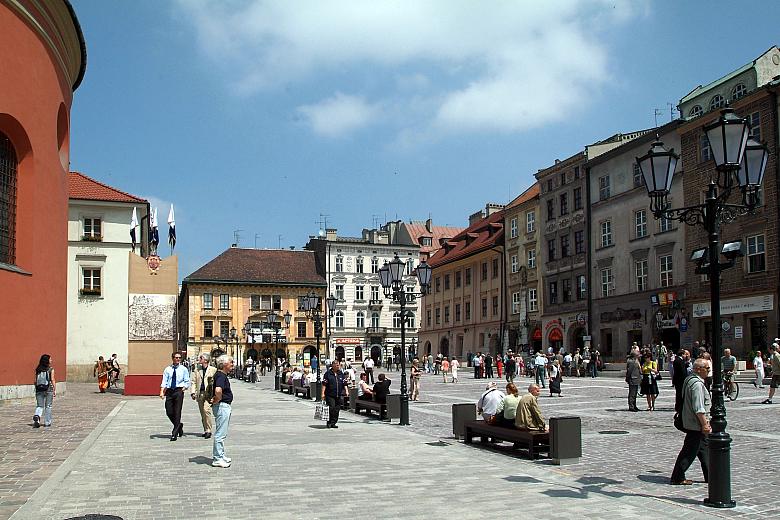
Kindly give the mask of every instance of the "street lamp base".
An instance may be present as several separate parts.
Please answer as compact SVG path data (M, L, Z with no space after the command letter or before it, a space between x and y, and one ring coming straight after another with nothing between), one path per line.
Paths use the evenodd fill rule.
M732 500L724 502L718 501L712 501L708 498L703 500L703 505L714 508L732 508L736 507L736 502Z
M279 389L280 391L280 382L281 380L279 376L275 376L275 382L274 389L278 391Z

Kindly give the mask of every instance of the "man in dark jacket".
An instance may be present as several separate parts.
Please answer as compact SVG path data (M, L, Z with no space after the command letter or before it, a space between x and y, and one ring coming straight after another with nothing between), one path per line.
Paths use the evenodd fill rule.
M626 367L626 375L625 379L629 386L628 403L630 412L638 412L639 410L636 403L638 390L642 380L641 368L634 351L632 351L629 355Z
M673 374L672 383L676 390L675 405L675 409L677 412L681 411L683 383L689 374L690 361L691 353L687 350L681 349L673 362Z
M488 353L485 358L485 377L489 378L493 378L494 377L493 370L493 357Z
M378 381L373 385L373 391L374 401L378 403L385 404L386 402L386 398L389 393L389 387L391 384L391 380L387 379L384 373L380 373L378 377Z

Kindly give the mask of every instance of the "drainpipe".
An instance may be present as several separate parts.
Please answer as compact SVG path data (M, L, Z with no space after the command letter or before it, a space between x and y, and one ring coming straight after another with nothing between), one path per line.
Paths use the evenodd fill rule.
M776 187L780 185L780 167L777 155L780 148L780 132L778 132L778 102L777 87L774 89L769 91L772 99L772 117L773 126L772 128L775 135L775 166L774 171ZM780 224L780 198L776 202L776 207L778 224ZM776 337L780 337L780 320L778 320L776 333ZM779 278L776 293L780 299L780 280ZM780 270L778 270L779 276L780 274ZM767 338L767 342L769 342L769 338Z
M586 204L586 268L587 271L585 276L586 280L587 314L587 327L588 335L592 335L593 327L592 314L593 306L591 276L592 278L592 260L591 233L592 229L591 214L591 206L590 171L590 167L586 165L585 170Z

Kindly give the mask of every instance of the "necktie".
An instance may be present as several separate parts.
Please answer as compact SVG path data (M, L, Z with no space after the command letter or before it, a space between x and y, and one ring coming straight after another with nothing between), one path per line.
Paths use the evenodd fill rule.
M172 390L176 388L176 376L177 368L174 364L172 367L173 372L171 378L170 389Z

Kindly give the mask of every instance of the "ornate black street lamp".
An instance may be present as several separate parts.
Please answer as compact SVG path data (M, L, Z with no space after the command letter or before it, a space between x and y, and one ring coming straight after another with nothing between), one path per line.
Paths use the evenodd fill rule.
M241 359L239 350L240 346L239 344L240 338L235 327L231 327L229 334L230 334L229 338L234 341L233 355L235 359L235 364L233 374L234 378L238 379L241 372Z
M417 278L420 285L420 293L408 291L404 280L404 270L406 265L396 254L393 260L382 267L379 271L380 282L384 291L385 297L392 298L392 301L400 306L401 330L401 381L400 386L401 400L400 425L409 425L409 417L408 398L405 365L406 352L405 339L406 322L409 317L406 310L406 305L415 303L417 296L422 297L430 292L431 267L424 261L417 266L416 271Z
M716 166L716 175L710 177L706 198L703 204L672 209L668 199L674 173L679 156L672 150L666 150L660 141L654 142L647 154L636 159L651 201L651 210L657 219L674 219L689 225L701 225L708 234L708 250L694 252L694 257L699 261L698 272L707 272L709 276L713 340L712 349L713 375L711 417L711 433L709 437L709 471L708 498L703 502L709 506L723 508L736 506L731 496L730 448L731 438L725 430L727 425L724 398L723 376L720 360L722 355L720 299L720 272L733 265L737 257L742 256L741 246L735 243L727 244L720 251L719 230L721 223L729 223L741 215L752 213L759 204L759 195L768 155L767 147L749 138L750 130L748 120L736 116L730 108L722 110L719 119L704 127ZM741 201L736 203L729 202L736 181L741 191ZM727 262L719 261L722 253Z
M320 352L320 343L323 331L322 322L324 317L321 311L322 298L312 291L300 298L300 308L305 311L307 318L312 319L314 323L314 329L316 341L317 359L317 369L316 382L315 401L320 401L322 388L321 385L321 368L322 362ZM331 309L331 303L335 309L335 297L326 298L329 312L333 312Z
M277 321L278 315L274 310L270 310L267 314L267 320L268 326L274 330L275 350L275 363L276 367L275 376L275 390L279 390L281 381L279 356L279 331L282 327L281 322ZM283 316L285 329L289 329L292 316L288 310ZM287 343L285 343L285 360L287 357Z

